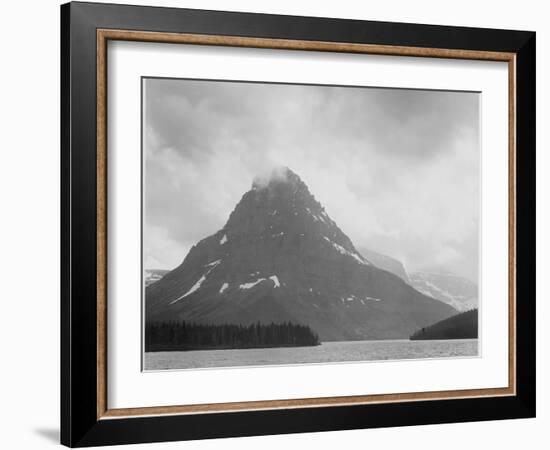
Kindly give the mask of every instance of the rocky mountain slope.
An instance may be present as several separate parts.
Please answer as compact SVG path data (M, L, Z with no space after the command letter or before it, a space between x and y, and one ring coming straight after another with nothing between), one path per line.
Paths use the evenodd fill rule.
M390 272L400 277L404 281L410 284L410 280L403 264L398 260L389 256L381 254L371 250L364 248L360 249L361 254L379 268Z

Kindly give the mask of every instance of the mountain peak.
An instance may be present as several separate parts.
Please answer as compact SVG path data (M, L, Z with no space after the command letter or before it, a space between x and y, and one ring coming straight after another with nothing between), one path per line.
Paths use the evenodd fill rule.
M287 167L283 166L271 169L257 176L253 181L251 190L245 193L231 214L223 230L236 234L257 235L268 234L276 229L280 232L288 233L292 230L299 235L311 231L312 222L320 222L315 228L319 234L320 224L329 229L336 226L325 212L323 207L310 192L307 186L296 173Z
M277 167L255 178L251 189L242 196L222 229L198 242L189 252L182 264L158 281L147 287L146 296L148 321L183 320L199 323L236 323L241 324L281 322L291 321L310 325L324 339L340 340L377 338L406 338L418 328L451 315L456 310L439 301L421 294L391 273L377 268L359 253L350 239L335 223L298 175L287 167Z
M286 166L277 166L257 175L254 179L252 185L252 189L255 190L263 189L268 187L281 184L300 185L305 185L298 175Z

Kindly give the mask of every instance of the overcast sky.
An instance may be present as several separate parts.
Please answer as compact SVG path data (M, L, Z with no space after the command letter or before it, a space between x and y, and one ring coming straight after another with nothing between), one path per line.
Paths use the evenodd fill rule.
M300 176L331 217L352 240L357 248L368 248L400 259L408 270L450 271L477 281L479 205L479 94L431 91L179 80L146 79L144 93L144 148L145 172L144 268L174 268L183 260L191 246L201 239L221 229L243 193L250 189L253 177L275 166L287 166Z

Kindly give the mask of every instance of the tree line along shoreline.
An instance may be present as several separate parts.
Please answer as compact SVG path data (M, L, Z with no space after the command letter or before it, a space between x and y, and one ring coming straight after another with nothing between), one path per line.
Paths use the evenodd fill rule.
M258 323L248 325L228 324L200 324L184 321L148 322L145 327L145 352L174 351L257 348L290 347L313 346L320 345L319 337L309 326L289 322L264 324Z

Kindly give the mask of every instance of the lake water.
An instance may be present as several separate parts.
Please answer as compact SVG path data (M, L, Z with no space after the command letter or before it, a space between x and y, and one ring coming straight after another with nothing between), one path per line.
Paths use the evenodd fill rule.
M422 341L396 340L323 342L320 346L310 347L264 348L254 349L202 350L196 351L164 352L144 353L144 370L165 370L203 368L247 366L282 365L343 362L440 358L473 357L479 354L478 339L465 339L463 340L430 340Z

